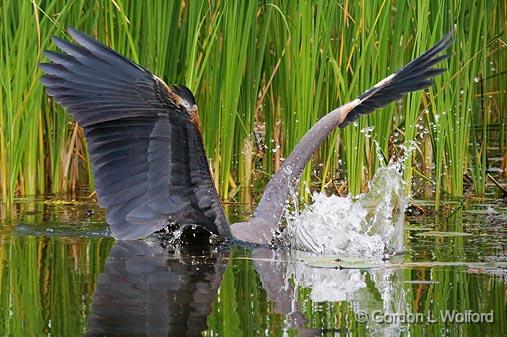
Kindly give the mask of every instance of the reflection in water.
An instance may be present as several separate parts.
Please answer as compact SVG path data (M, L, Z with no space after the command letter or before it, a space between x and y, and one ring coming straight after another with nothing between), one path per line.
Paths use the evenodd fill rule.
M167 254L161 246L140 241L119 241L114 245L105 265L104 271L97 280L97 287L93 297L92 314L89 320L87 336L196 336L206 329L206 320L226 266L223 254L203 251L199 257L188 255Z
M303 302L308 301L313 305L319 303L338 303L345 304L341 313L354 317L359 313L364 312L368 314L377 311L389 314L403 312L406 307L405 294L403 284L403 273L401 269L388 269L383 267L372 269L344 269L315 267L304 261L310 261L316 256L307 252L295 251L272 251L259 249L252 252L252 257L261 278L263 286L267 287L266 291L271 292L283 289L283 294L277 293L269 298L278 305L282 304L287 309L290 303L292 311L285 310L286 313L293 313L303 307ZM366 321L359 330L366 328L391 336L391 332L399 330L400 324L396 323L378 327L373 321ZM336 328L354 331L358 331L357 322L344 320L338 323ZM298 304L294 295L294 289L307 290L305 299ZM296 325L306 324L307 320L298 311ZM275 285L272 279L279 280ZM273 274L273 269L278 273ZM322 329L326 327L318 326Z
M208 247L193 248L183 247L161 247L157 242L135 241L120 241L115 243L106 261L103 273L99 275L95 292L93 296L92 312L88 322L87 336L200 336L207 328L207 320L215 298L220 295L219 287L227 267L229 251L217 251ZM313 336L319 330L303 328L304 319L294 306L294 291L284 278L283 268L287 263L268 261L277 252L264 248L258 248L252 254L260 261L255 261L255 267L260 277L260 281L269 298L274 304L274 313L285 315L288 328L300 326L298 336ZM235 254L241 256L247 251L234 249ZM222 297L234 296L222 293Z
M340 335L339 331L347 331L347 336L360 336L367 332L374 336L402 336L405 331L419 331L422 335L447 329L452 337L464 328L472 334L486 328L494 336L505 329L505 323L500 319L505 311L505 303L499 305L469 302L465 305L456 300L470 297L469 292L481 292L471 280L469 273L458 268L435 268L410 271L381 265L370 269L342 269L317 267L309 253L258 248L251 251L237 247L230 250L203 249L184 252L181 247L161 247L157 242L116 242L106 261L104 271L98 278L86 336L208 336L279 335L284 331L291 331L290 336ZM439 316L446 310L460 312L471 310L477 312L496 311L497 322L469 324L464 327L454 322L442 322ZM456 291L445 283L449 277L466 288ZM505 292L505 284L498 278L497 289ZM407 316L419 314L417 321L406 322ZM362 322L358 317L363 314L370 318Z
M481 208L466 208L446 218L426 217L411 222L405 229L405 254L371 266L362 266L358 269L340 269L321 256L315 254L281 250L259 249L250 250L238 247L189 250L181 247L164 247L152 242L114 242L111 238L103 236L105 225L100 217L83 218L84 211L81 205L44 204L21 205L20 218L0 228L0 336L162 336L313 336L439 336L507 336L506 266L505 261L507 228L487 219ZM468 323L446 322L439 319L442 312L468 312L494 313L494 323ZM372 319L377 312L387 319L401 313L431 315L435 322L404 322L378 323ZM428 230L471 233L467 236L442 237L422 234ZM361 312L370 316L364 323L359 320ZM507 210L494 206L500 214L507 214ZM40 207L44 212L33 212Z

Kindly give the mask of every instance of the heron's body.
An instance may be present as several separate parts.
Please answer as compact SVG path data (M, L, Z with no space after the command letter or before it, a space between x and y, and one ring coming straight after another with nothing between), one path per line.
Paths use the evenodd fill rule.
M336 126L343 127L360 116L400 98L408 92L425 88L432 83L431 78L445 70L431 67L446 57L438 55L450 45L450 33L432 48L394 74L381 81L358 98L328 113L310 129L270 181L253 217L247 222L229 226L211 176L201 136L198 109L193 95L189 89L180 85L167 85L159 78L95 40L73 29L68 30L79 46L54 37L54 43L66 53L46 52L47 57L54 62L39 65L47 73L41 78L49 93L70 112L84 129L94 173L99 206L107 209L107 220L115 238L123 240L143 238L174 222L182 226L193 224L205 227L212 233L254 243L269 244L273 233L283 215L289 193L296 185L306 164L322 142Z

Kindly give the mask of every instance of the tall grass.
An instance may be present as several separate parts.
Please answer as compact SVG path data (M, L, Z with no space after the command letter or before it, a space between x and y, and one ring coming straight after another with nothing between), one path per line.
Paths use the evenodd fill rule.
M484 195L488 162L488 143L494 141L505 154L506 30L505 1L374 1L218 1L95 1L75 0L19 1L5 0L0 3L0 128L0 188L2 201L9 202L16 196L51 193L74 192L93 183L82 132L60 107L46 97L39 81L38 62L44 61L42 50L54 48L50 41L51 34L66 37L64 26L73 26L92 35L151 70L169 83L184 83L194 91L200 108L205 144L218 190L224 200L249 202L314 122L326 112L351 99L428 48L449 30L456 28L455 40L449 60L443 63L448 69L427 92L410 94L404 101L389 106L332 135L305 170L302 182L319 189L333 188L346 181L351 194L360 192L383 160L376 155L381 152L389 157L402 155L399 144L415 148L405 166L404 174L407 181L426 181L426 196L438 198L443 195L462 196L466 189L463 183L464 173L471 178L474 194ZM489 124L496 124L499 136L490 140ZM361 129L375 126L370 139ZM407 192L419 185L407 184Z

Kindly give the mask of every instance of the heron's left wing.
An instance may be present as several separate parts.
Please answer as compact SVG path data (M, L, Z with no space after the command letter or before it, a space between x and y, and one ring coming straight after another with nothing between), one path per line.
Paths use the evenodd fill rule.
M197 109L192 93L185 86L173 85L169 86L148 71L92 38L71 28L69 32L78 44L73 44L57 38L53 40L63 53L49 51L45 53L52 62L40 64L41 69L46 73L41 79L49 95L66 108L84 130L95 178L95 185L100 206L107 209L107 220L115 237L119 239L135 239L142 238L162 228L169 222L174 221L181 225L193 224L202 225L214 233L229 236L230 230L214 186L200 135Z

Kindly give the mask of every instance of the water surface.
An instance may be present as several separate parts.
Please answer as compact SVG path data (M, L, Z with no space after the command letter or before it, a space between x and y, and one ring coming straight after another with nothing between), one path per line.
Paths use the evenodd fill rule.
M0 229L0 335L5 336L465 336L507 336L506 270L507 208L497 203L474 204L450 203L440 215L427 214L406 218L404 234L404 253L384 261L353 260L296 251L260 249L162 246L155 241L116 242L108 236L103 214L92 201L17 200L12 218L3 220ZM452 232L450 237L440 232Z

